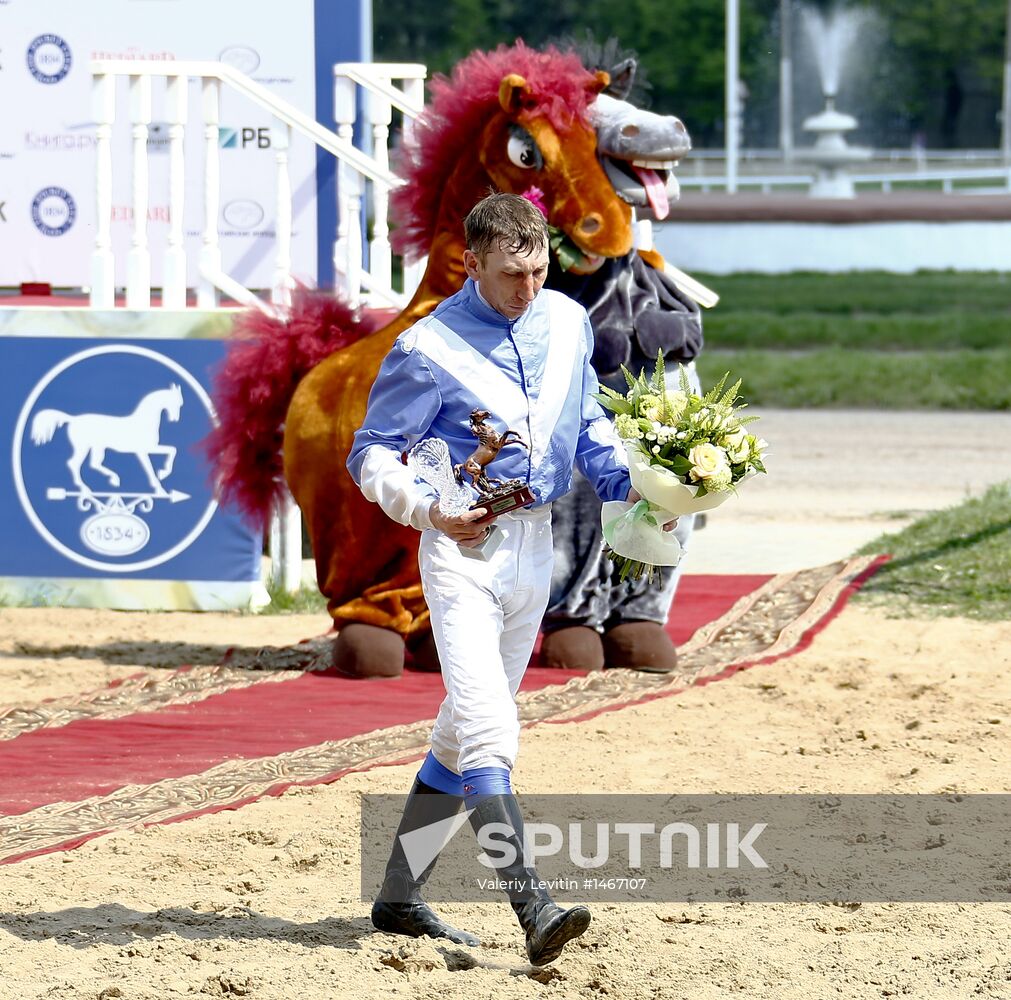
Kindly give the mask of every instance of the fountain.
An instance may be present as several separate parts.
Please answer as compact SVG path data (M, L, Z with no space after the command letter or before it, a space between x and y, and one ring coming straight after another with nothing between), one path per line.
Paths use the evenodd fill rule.
M867 11L854 8L833 11L828 17L810 8L802 8L801 15L806 33L814 49L824 98L827 105L823 111L804 120L801 128L816 135L814 146L796 151L795 160L816 165L818 173L809 193L812 197L835 198L852 198L855 194L853 182L846 168L855 163L868 160L872 152L868 147L849 146L844 133L857 128L857 119L835 109L841 70L867 16Z
M714 274L866 271L909 272L917 270L1011 270L1011 198L1005 193L956 194L924 189L854 193L852 172L872 151L846 142L858 122L837 108L847 103L860 104L849 84L872 76L857 64L862 60L871 71L880 50L875 47L886 35L874 11L849 0L829 18L805 10L797 34L810 39L803 53L812 70L811 83L797 90L806 101L804 127L816 140L805 149L794 147L791 163L805 159L804 171L818 174L809 194L745 192L691 196L678 203L676 224L660 223L655 230L656 251L685 269ZM814 0L782 0L784 41L789 41L789 18L796 4ZM924 232L943 233L943 237L925 238Z

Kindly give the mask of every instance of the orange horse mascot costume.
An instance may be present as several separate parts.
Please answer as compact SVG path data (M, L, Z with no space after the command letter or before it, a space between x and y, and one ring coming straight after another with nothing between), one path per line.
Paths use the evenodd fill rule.
M541 53L520 43L488 53L474 53L456 66L451 78L435 77L429 105L416 124L413 142L398 168L406 183L393 194L394 246L411 257L428 254L427 269L410 303L391 323L371 332L339 300L315 298L297 303L292 322L263 331L263 319L248 318L218 378L216 394L221 423L207 444L218 470L222 498L235 501L250 515L264 521L280 485L278 450L283 422L283 475L304 515L316 562L318 583L339 632L332 649L334 667L352 676L394 676L402 671L408 645L419 662L437 665L417 565L418 532L389 520L378 506L365 500L344 467L354 434L363 420L370 388L396 337L464 284L462 218L490 189L521 194L536 186L543 194L549 221L586 260L627 255L632 247L631 211L617 196L598 161L589 107L608 82L607 72L589 72L576 55L549 48Z

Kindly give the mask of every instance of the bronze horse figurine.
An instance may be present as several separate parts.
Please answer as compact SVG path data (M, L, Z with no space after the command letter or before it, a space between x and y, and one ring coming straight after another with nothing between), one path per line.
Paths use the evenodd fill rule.
M464 471L470 476L474 486L483 497L493 493L496 488L504 485L504 481L487 475L485 469L497 456L502 449L510 444L517 444L528 447L520 438L517 432L507 429L501 436L488 421L490 411L475 408L470 415L470 425L472 433L478 438L478 445L474 452L463 462L454 466L454 473L458 482L462 484Z

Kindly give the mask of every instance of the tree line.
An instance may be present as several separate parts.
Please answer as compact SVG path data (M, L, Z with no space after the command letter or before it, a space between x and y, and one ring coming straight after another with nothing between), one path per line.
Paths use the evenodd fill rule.
M724 0L486 0L443 0L435 5L413 0L373 0L374 56L377 60L422 62L433 72L449 72L454 64L474 49L486 49L521 38L531 46L591 35L599 44L611 38L637 54L648 86L639 99L660 113L677 114L686 122L698 147L721 146L724 140ZM937 148L997 147L1007 0L852 0L848 3L805 0L806 6L825 11L850 7L870 12L844 68L838 106L858 116L862 126L854 139L880 147L900 147L915 143ZM741 76L744 85L743 138L747 146L772 147L779 141L780 0L740 0ZM794 68L794 127L823 106L811 49L802 29L799 1L789 3Z

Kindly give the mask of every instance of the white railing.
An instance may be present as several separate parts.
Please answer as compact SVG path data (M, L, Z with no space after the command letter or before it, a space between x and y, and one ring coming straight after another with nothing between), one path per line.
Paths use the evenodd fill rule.
M1011 192L1011 167L971 167L967 168L927 169L870 173L855 172L851 174L855 184L867 187L876 187L885 192L891 191L894 184L913 183L939 184L944 193L986 193ZM994 182L987 186L986 181Z
M1011 192L1011 168L990 167L940 170L893 171L869 173L850 171L849 175L856 186L890 192L895 184L902 184L939 186L944 193L998 193ZM772 175L754 174L738 174L737 185L739 189L755 188L767 194L778 188L809 188L814 182L813 174L797 173ZM685 189L696 189L705 192L726 190L727 178L723 175L679 176L680 186Z
M757 189L764 193L769 193L778 188L807 188L813 183L813 176L804 174L758 175L738 174L735 179L737 190ZM704 193L715 191L727 191L728 179L726 175L719 174L696 176L679 174L677 179L682 190L698 190Z
M1011 166L996 162L990 165L954 166L955 156L945 157L937 155L937 166L930 166L928 161L919 161L913 169L892 169L888 167L847 171L856 186L865 189L891 192L895 185L905 185L938 187L945 193L998 193L1011 192ZM801 167L799 154L794 162L784 163L780 158L780 166L784 168L780 173L738 172L736 180L739 189L756 189L765 194L780 189L810 188L815 179L815 172ZM727 190L727 177L722 173L706 173L702 161L718 162L718 157L699 155L694 150L690 159L683 163L678 175L681 187L706 192ZM769 161L773 157L753 155L752 162ZM882 161L882 157L875 150L875 160ZM953 162L951 166L941 165L946 161ZM756 154L769 151L752 151Z
M392 253L389 239L388 206L390 187L351 169L340 161L338 179L339 225L334 257L335 271L348 297L356 301L364 285L371 305L391 305L401 310L420 281L425 265L423 260L404 267L402 296L392 291ZM341 63L334 66L335 101L334 108L338 135L347 142L353 141L360 102L363 109L359 142L370 147L377 166L389 171L389 148L394 109L401 115L403 140L409 139L416 119L423 109L426 68L419 64L385 64ZM365 200L366 214L372 221L372 237L369 243L369 268L362 267L362 243L355 239ZM402 88L394 86L394 81L403 81Z
M1001 150L995 148L951 149L909 146L898 148L885 148L873 147L873 157L875 161L901 162L908 161L919 162L944 161L971 162L977 161L1002 163L1004 159ZM766 160L784 162L784 152L779 148L745 147L740 150L738 159L742 162ZM724 147L712 148L699 147L692 150L691 162L699 160L722 161L726 156ZM792 151L793 155L803 150L803 146L795 146Z
M148 180L148 136L152 115L152 78L165 80L165 113L169 134L169 231L162 285L164 307L183 308L187 302L187 259L183 233L185 152L184 141L190 79L200 81L203 130L203 215L196 296L198 308L215 308L222 292L243 305L283 311L289 306L292 286L292 191L288 159L292 135L297 132L336 157L339 174L338 214L334 261L338 284L355 305L364 286L373 301L401 308L417 283L418 272L408 268L401 292L391 287L392 259L389 250L387 208L389 192L400 182L389 169L389 140L393 106L399 110L408 126L422 109L425 69L421 66L359 67L345 64L355 75L335 80L339 127L335 133L238 71L223 64L199 62L135 62L103 60L92 64L97 153L95 246L92 257L91 305L103 308L115 307L115 264L111 236L112 176L112 131L115 123L117 78L128 79L132 153L131 160L133 227L127 263L126 305L130 308L145 308L151 305L151 253L147 232ZM275 153L276 218L271 306L223 271L218 228L221 183L219 149L221 85L244 95L272 115L271 145ZM368 87L367 116L373 155L354 146L355 84ZM372 196L366 206L374 224L369 269L363 268L363 193L368 189ZM407 78L404 92L392 85L392 79Z

